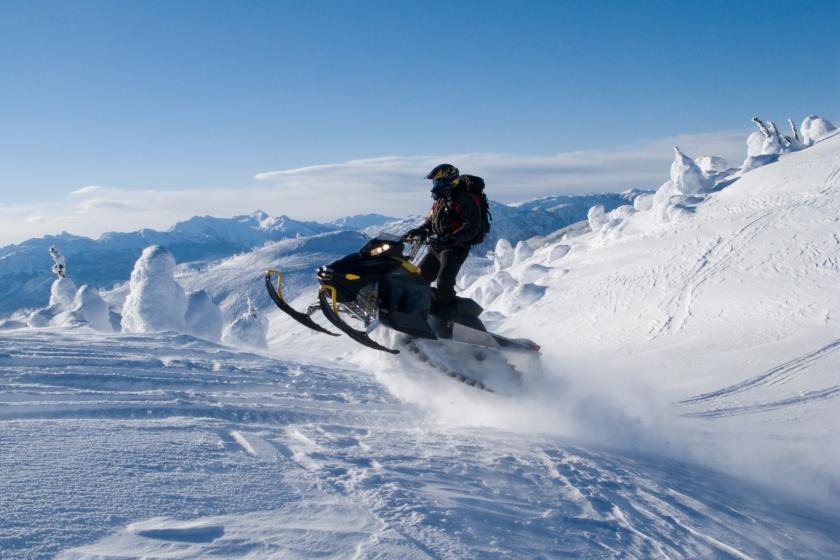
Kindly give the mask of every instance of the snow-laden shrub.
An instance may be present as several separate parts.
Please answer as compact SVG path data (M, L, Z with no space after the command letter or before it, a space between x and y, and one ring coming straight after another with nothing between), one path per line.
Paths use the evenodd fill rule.
M609 213L607 215L608 220L614 220L618 219L621 220L625 219L636 212L634 206L628 205L623 205L616 208Z
M797 131L790 120L793 137L782 135L772 121L767 121L766 126L759 118L752 118L760 130L750 135L747 141L748 147L748 157L744 166L744 172L776 159L768 158L762 158L759 156L774 156L799 150L806 146L797 139Z
M60 306L62 311L69 309L72 305L77 292L77 288L71 279L64 277L60 277L53 282L51 289L51 294L49 302L50 307Z
M494 251L495 267L497 271L507 268L513 265L514 261L514 250L508 239L500 238L497 243Z
M223 326L223 319L221 311L204 289L187 294L187 310L185 316L185 320L187 332L195 337L217 343L221 341Z
M670 221L668 210L671 204L671 199L675 197L675 190L673 182L669 180L666 182L655 192L653 200L652 208L655 213L657 221L661 223L666 223Z
M468 288L478 280L482 277L480 275L471 273L461 275L457 282L459 289L464 290Z
M802 141L805 146L810 146L817 142L828 135L837 128L827 120L814 115L805 118L801 127Z
M479 304L486 307L500 296L508 288L517 285L517 282L512 275L505 271L497 271L490 276L479 289L475 291L474 298Z
M703 192L709 185L708 180L701 170L694 161L681 152L678 147L675 147L675 159L671 167L671 179L677 192L684 195L694 195Z
M112 326L110 320L110 311L108 305L102 298L97 290L88 285L84 285L78 291L75 296L72 309L63 322L66 324L81 322L87 323L92 329L102 332L112 332Z
M748 152L748 157L754 157L764 154L763 150L764 150L765 137L763 133L759 131L752 132L747 140Z
M634 208L638 211L646 211L651 210L653 206L655 193L646 193L638 196L634 199L633 204Z
M268 347L266 338L268 330L268 322L267 318L259 314L250 297L248 300L248 310L241 316L225 328L222 337L222 341L225 345L258 348L264 349Z
M514 264L518 264L528 259L534 255L534 249L529 246L525 241L519 241L516 246L514 253Z
M546 287L537 285L532 283L522 284L509 288L499 299L497 306L504 314L511 315L519 312L532 305L543 297L546 291Z
M54 261L54 264L52 268L52 271L57 274L58 278L66 278L66 260L55 245L52 245L49 249L50 254Z
M603 205L595 205L590 208L588 212L588 222L592 231L598 231L608 222L606 215L605 210Z
M524 284L537 282L536 281L547 276L551 269L545 266L534 263L526 265L520 272L519 277L519 282Z
M723 158L715 156L702 156L694 159L695 163L707 177L714 172L721 172L727 170L729 166L728 162Z
M186 326L184 318L187 308L187 301L184 289L174 280L175 260L169 250L164 247L155 245L146 248L136 263L131 275L129 286L130 291L123 308L122 327L123 332L158 332L167 331L186 332Z
M635 207L628 205L622 205L606 214L606 222L601 226L601 231L605 232L621 224L627 217L636 212Z
M563 257L568 254L571 248L570 246L561 244L553 246L549 254L548 261L550 263Z
M52 270L57 276L51 287L49 306L44 309L37 310L30 314L27 320L29 326L38 328L49 326L54 317L71 309L77 290L73 281L66 277L66 263L64 257L54 245L48 248L54 262Z

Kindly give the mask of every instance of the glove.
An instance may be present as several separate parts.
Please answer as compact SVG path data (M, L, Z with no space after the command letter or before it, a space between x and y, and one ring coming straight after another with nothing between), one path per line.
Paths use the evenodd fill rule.
M432 246L435 250L439 252L451 248L456 242L455 238L448 237L439 237L431 242Z
M422 228L417 228L411 230L402 236L402 241L408 241L414 238L419 238L423 240L427 239L429 234L427 230Z

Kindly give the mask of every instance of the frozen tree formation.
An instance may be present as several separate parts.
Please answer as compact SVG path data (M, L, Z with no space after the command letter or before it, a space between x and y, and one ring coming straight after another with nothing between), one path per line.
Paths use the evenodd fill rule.
M95 330L102 332L111 332L113 331L110 319L110 311L108 305L102 298L97 290L89 285L84 285L78 290L73 301L72 309L63 320L63 324L69 324L82 322L87 324Z
M514 250L514 264L520 263L524 261L534 255L534 251L527 242L523 241L519 241L516 246Z
M728 162L723 158L715 156L701 156L694 160L695 163L707 177L711 174L726 171L729 167Z
M507 239L501 237L497 243L494 252L494 265L496 270L501 270L509 267L513 264L515 255L513 247Z
M266 338L268 329L268 322L267 318L259 314L252 300L249 297L247 301L248 308L246 312L225 328L222 338L222 343L231 346L239 346L265 349L268 347Z
M74 299L77 289L72 280L66 277L66 260L54 244L49 250L54 262L52 269L58 277L52 285L49 305L54 306L58 305L67 307L71 305Z
M187 310L185 316L185 320L187 332L195 337L217 343L221 342L223 323L222 313L218 307L212 300L205 290L198 290L187 295Z
M66 262L64 257L59 251L55 245L52 245L49 250L52 257L54 261L54 264L52 268L53 272L57 274L59 278L65 278Z
M175 259L168 249L157 244L146 248L136 263L130 277L129 290L123 309L122 326L123 332L160 332L167 331L186 332L185 316L187 309L187 299L183 289L174 279Z
M590 227L593 231L598 231L608 222L605 211L604 206L599 204L591 207L588 212L588 220Z
M801 126L802 138L802 143L806 146L811 146L827 136L837 128L834 125L825 119L812 115L805 118Z
M671 167L671 179L674 191L683 195L693 195L702 193L709 186L709 182L700 167L691 159L683 153L675 145L675 159Z
M27 322L30 327L44 327L49 326L54 317L71 309L77 290L73 281L66 277L66 260L54 244L49 250L54 262L52 270L58 277L51 286L51 293L48 307L34 312L30 315Z

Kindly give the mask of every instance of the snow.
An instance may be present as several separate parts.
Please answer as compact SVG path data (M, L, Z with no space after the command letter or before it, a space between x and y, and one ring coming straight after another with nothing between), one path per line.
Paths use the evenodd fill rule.
M122 313L122 331L135 333L171 331L186 332L185 316L187 309L187 300L184 290L174 279L175 267L175 259L166 247L155 245L145 249L135 265L131 275L129 290Z
M589 209L587 218L588 218L589 225L592 231L598 231L608 222L603 205L595 205Z
M712 172L721 172L726 170L730 167L728 163L724 158L713 156L703 156L695 158L694 162L707 177Z
M521 263L532 256L534 252L528 243L524 241L519 241L516 246L514 250L514 255L513 264Z
M80 288L76 294L73 302L72 309L63 322L69 324L76 322L80 322L87 323L92 329L102 332L112 332L112 328L108 304L103 300L98 291L89 285L85 285Z
M694 195L703 192L709 185L708 181L703 172L696 164L675 146L675 160L672 164L671 171L671 179L674 190L678 193L685 195Z
M50 295L49 306L61 309L71 306L75 297L77 290L75 283L70 278L60 277L53 282Z
M222 337L222 342L227 345L251 348L263 349L268 347L266 338L268 331L268 322L267 318L257 311L252 300L248 299L248 308L246 312L235 320L225 328Z
M223 318L220 309L214 303L205 290L198 290L187 294L187 310L185 316L186 332L198 338L218 343L222 341Z
M515 255L514 250L509 241L504 238L500 238L498 241L493 252L495 261L496 269L501 270L511 266L514 262Z
M146 287L176 298L178 283L190 291L190 308L182 290L184 327L206 324L216 302L224 322L244 325L234 347L176 332L97 332L91 320L7 330L0 324L0 464L0 558L774 558L835 558L840 556L840 422L836 412L840 389L840 231L840 134L830 131L810 147L768 155L775 159L748 172L715 169L675 153L676 173L655 195L636 193L597 210L598 229L583 224L530 238L496 238L493 258L471 257L463 293L486 307L482 317L494 333L533 340L542 347L542 367L526 363L508 391L484 392L442 374L441 367L495 368L501 358L427 344L434 359L425 361L407 349L394 357L308 330L272 306L265 296L264 269L281 270L286 301L302 311L316 298L314 269L362 247L366 236L345 230L280 241L203 268L176 271L172 254L151 247L138 262L130 284L102 294L112 309L135 315ZM94 289L85 286L75 294L79 310L96 307ZM376 339L397 346L400 338L377 328ZM172 308L156 304L151 315L172 317Z
M806 118L801 125L801 131L803 139L804 146L810 146L830 135L836 128L834 125L825 119L813 115Z

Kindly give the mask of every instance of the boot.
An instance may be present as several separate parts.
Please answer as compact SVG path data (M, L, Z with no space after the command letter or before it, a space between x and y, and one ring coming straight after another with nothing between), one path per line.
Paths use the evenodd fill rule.
M441 339L451 339L453 335L455 320L457 313L457 309L454 307L448 307L443 317L444 321L444 325L441 331L440 336Z

